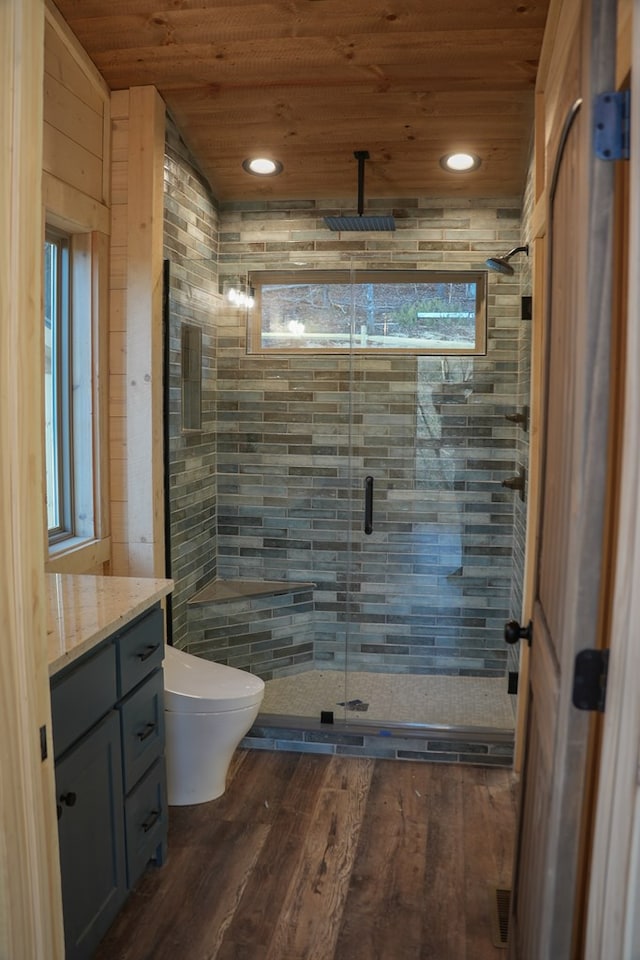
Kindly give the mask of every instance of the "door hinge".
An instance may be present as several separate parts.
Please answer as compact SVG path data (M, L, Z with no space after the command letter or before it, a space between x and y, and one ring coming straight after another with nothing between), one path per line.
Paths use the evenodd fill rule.
M628 159L630 154L630 90L618 92L607 92L599 95L595 98L594 109L594 152L597 157L604 160L611 160Z
M588 649L580 652L576 655L573 685L572 700L575 707L581 710L604 712L605 707L609 653L608 649Z

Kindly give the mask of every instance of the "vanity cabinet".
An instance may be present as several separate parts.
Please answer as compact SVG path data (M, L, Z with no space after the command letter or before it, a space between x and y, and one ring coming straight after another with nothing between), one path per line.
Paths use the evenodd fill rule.
M158 605L103 641L83 657L51 678L51 691L66 960L83 960L90 957L150 860L161 864L165 856L167 821L164 753L163 660L163 613Z

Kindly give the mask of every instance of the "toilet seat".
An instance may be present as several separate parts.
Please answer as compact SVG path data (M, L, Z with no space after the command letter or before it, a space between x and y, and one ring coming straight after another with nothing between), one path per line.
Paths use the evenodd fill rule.
M201 658L167 645L165 652L164 671L164 710L183 713L218 713L246 708L260 703L264 693L264 681L260 678L241 670Z

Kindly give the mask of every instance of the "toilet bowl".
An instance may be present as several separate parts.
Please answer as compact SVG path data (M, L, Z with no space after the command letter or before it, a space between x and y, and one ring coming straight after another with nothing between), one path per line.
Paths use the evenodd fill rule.
M227 771L234 751L255 720L264 694L264 680L247 672L198 657L168 646L166 650L164 665L167 790L168 805L185 805L203 803L221 796L225 791Z

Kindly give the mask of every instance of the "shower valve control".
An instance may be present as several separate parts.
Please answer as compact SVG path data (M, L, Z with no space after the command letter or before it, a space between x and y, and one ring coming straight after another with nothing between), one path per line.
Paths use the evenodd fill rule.
M501 485L506 488L519 492L520 500L525 501L526 475L526 471L524 467L519 467L517 475L503 480Z
M515 424L521 425L524 432L528 432L529 416L529 410L528 406L524 406L520 411L505 414L505 419Z
M526 627L522 627L517 620L512 619L505 623L504 634L505 643L514 644L522 639L526 639L529 646L531 646L533 631L533 625L531 620Z

